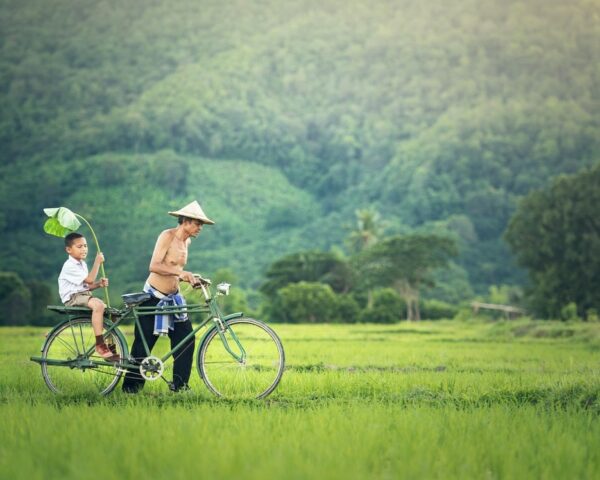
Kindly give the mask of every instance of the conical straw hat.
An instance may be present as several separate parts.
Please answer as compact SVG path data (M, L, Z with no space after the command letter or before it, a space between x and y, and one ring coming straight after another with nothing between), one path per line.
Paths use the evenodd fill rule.
M193 201L179 210L177 211L167 212L171 215L176 217L183 216L188 218L197 219L201 221L206 224L215 224L215 222L208 218L197 201Z

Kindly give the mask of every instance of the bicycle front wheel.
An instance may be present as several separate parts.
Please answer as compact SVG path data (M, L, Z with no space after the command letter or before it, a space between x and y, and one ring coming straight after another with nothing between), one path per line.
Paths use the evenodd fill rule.
M46 341L42 350L42 358L46 360L41 363L43 378L49 389L56 393L72 395L91 394L108 395L115 387L124 372L115 364L108 364L94 351L95 337L90 318L78 318L67 322L52 333ZM113 331L105 335L105 342L112 350L122 358L126 357L126 346L118 335Z
M238 318L226 321L225 341L231 352L227 349L218 332L216 327L209 331L198 348L197 367L200 375L210 391L219 396L230 398L263 398L270 394L278 385L283 373L285 362L284 350L280 340L274 331L264 323L250 318Z

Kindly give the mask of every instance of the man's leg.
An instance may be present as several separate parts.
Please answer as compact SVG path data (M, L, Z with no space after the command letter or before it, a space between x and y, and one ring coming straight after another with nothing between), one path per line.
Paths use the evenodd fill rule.
M153 334L154 328L154 315L144 315L139 317L142 330L140 333L136 324L134 331L134 341L131 350L131 356L136 360L141 360L147 356L141 335L143 334L149 349L151 351L156 342L158 337ZM125 376L122 387L123 391L127 393L136 393L143 388L145 381L141 376L139 370L128 370ZM143 303L139 306L149 307L154 306L160 301L156 298L152 298Z
M173 371L173 388L177 390L184 386L187 387L191 372L193 359L195 340L193 336L175 355ZM169 332L169 336L171 341L171 348L173 348L187 336L193 329L190 320L183 322L174 322L174 330Z

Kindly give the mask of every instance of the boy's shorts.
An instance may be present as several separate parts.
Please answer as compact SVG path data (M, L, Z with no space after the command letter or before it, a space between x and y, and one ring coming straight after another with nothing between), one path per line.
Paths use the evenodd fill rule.
M92 296L91 291L82 291L84 292L79 292L72 295L70 299L65 303L65 306L72 307L77 307L79 306L84 307L88 307L88 303Z

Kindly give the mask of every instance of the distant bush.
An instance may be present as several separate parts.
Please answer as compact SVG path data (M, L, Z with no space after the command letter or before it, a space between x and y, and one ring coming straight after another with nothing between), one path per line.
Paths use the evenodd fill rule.
M360 308L356 300L350 295L338 295L336 301L336 321L343 323L354 323L360 321Z
M405 315L406 304L402 298L392 288L384 288L373 292L372 308L364 308L360 315L360 321L364 323L394 323L403 319Z
M449 319L453 318L457 314L459 309L455 306L438 300L427 300L423 302L421 309L421 318L430 320L445 319Z
M566 321L576 321L581 320L577 313L577 306L575 302L570 302L562 308L560 314L561 320Z
M600 318L596 309L591 308L587 310L586 315L586 321L591 322L599 322Z
M264 311L265 315L275 321L293 323L354 323L360 320L360 308L357 302L351 295L345 294L337 295L328 284L313 282L296 282L278 290L276 298L267 304Z
M402 315L382 307L375 307L363 310L361 313L359 318L361 323L394 323L399 321L403 319Z
M338 317L336 310L338 304L336 295L329 285L313 282L299 282L287 285L279 290L272 314L274 320L292 323L320 323L337 321Z

